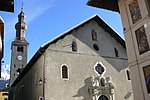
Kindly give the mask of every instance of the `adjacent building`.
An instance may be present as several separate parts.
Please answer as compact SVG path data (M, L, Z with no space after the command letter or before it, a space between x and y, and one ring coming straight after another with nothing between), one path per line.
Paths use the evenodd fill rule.
M14 0L1 0L0 3L0 11L14 12Z
M0 17L0 79L1 77L1 64L4 53L4 22L1 16Z
M0 90L0 100L8 100L8 96L9 92L8 94L8 89L2 89L4 90Z
M12 45L12 63L11 78L15 77L12 82L11 82L12 96L11 100L133 100L132 90L130 78L130 72L127 66L127 56L126 52L125 41L108 25L97 15L95 15L60 35L54 39L46 43L39 48L35 54L24 68L24 70L19 73L17 77L13 76L17 74L16 69L18 68L22 68L23 61L21 65L20 62L27 57L25 56L19 57L16 55L20 54L20 50L18 53L16 45ZM24 44L24 42L20 42L25 40L19 40L20 44ZM23 46L23 48L27 48L27 45ZM15 43L19 44L17 40ZM27 49L23 49L25 52ZM18 67L17 64L20 66ZM13 52L16 51L16 53ZM16 67L13 66L16 65Z
M130 69L131 73L132 87L133 87L134 99L137 100L149 100L150 98L150 46L149 48L150 44L150 0L89 0L87 4L91 6L92 6L109 10L118 12L119 13L120 13L122 20L126 43L128 58L128 65Z
M1 65L3 61L2 60L2 59L4 55L4 22L1 16L0 17L0 79L1 77ZM14 12L14 0L1 0L0 3L0 11Z

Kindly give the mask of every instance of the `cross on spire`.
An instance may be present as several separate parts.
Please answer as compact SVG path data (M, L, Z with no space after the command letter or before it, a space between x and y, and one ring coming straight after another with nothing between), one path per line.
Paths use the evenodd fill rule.
M22 4L21 11L23 11L24 2L22 0Z

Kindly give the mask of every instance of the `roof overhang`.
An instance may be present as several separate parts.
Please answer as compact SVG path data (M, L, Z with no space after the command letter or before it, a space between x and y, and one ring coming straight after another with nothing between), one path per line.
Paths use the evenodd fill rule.
M3 57L3 51L4 47L3 49L4 43L4 22L2 18L1 17L0 15L0 62Z
M3 11L14 12L14 0L0 0L0 10Z
M118 1L119 0L88 0L87 5L99 8L101 8L113 11L120 12L119 10Z

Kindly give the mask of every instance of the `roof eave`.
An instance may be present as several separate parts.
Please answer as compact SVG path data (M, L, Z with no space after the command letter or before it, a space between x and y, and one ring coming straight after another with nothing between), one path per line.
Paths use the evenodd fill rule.
M94 7L100 8L113 11L120 13L118 4L118 0L88 0L87 5Z
M14 12L14 0L0 0L0 11Z
M4 49L4 22L1 16L0 17L0 38L1 36L0 43L1 43L0 48L0 61L3 57Z

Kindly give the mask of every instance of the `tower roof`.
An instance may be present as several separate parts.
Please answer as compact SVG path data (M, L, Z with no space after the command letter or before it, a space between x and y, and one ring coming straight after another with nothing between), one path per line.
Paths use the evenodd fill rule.
M27 26L25 22L25 18L26 18L25 14L23 10L23 6L21 9L21 11L18 16L18 21L15 26L16 32L16 39L19 40L25 40L25 31L27 30Z

